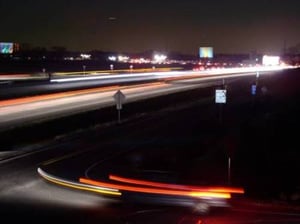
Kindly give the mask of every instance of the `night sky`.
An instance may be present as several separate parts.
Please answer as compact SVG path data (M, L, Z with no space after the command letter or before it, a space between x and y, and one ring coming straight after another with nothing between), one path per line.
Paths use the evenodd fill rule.
M50 47L55 46L63 46L70 50L79 50L86 51L94 49L108 51L131 52L139 52L147 50L170 51L177 51L183 53L196 54L200 46L213 46L216 53L248 53L253 50L262 53L278 53L285 47L291 47L300 43L300 0L294 0L165 0L35 0L0 0L1 13L0 18L0 41L23 43L28 43L34 46Z

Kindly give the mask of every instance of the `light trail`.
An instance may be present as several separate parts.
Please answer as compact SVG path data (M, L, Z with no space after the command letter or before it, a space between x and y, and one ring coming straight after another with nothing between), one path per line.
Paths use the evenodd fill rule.
M102 70L88 71L84 71L88 74L91 75L108 74L114 74L122 72L129 72L133 73L144 72L151 72L154 70L151 68L142 68L140 69L125 69L107 70ZM53 73L53 75L57 75L61 76L68 75L82 75L83 73L83 71L78 71L80 72L59 72ZM156 68L155 71L166 71L177 70L182 69L178 67L176 68L166 67L168 68Z
M31 78L31 75L29 74L1 74L0 76L0 80L6 80L4 81L11 80L26 79Z
M133 192L144 193L156 194L165 195L184 196L202 198L218 198L227 199L231 198L231 194L229 193L210 192L202 191L197 191L179 190L159 188L149 187L137 187L128 185L116 184L98 181L84 178L79 178L79 182L81 183L88 184L95 186L110 188L127 191Z
M25 97L13 99L6 100L0 101L0 107L9 106L19 104L30 103L38 101L49 100L66 97L73 96L81 94L95 93L97 92L114 90L120 87L118 86L111 86L107 87L102 87L90 89L83 90L79 90L64 92L58 93L46 94L38 96Z
M168 71L166 72L161 72L141 73L126 73L114 75L110 75L92 76L85 76L79 77L63 78L51 79L51 82L55 82L59 83L64 82L85 81L92 80L98 80L117 79L122 79L129 78L124 81L131 81L134 77L134 79L139 78L136 80L143 81L144 81L147 76L147 79L163 78L177 76L183 75L187 73L187 71Z
M58 93L47 94L36 96L18 98L0 101L0 107L10 106L15 105L29 103L33 103L33 102L49 100L57 99L74 96L86 94L98 93L116 90L133 88L147 86L153 86L161 84L161 82L154 82L156 83L151 83L135 85L127 86L119 86L117 85L105 87L100 87L88 89L70 91Z
M156 79L188 77L192 78L197 76L199 77L207 75L219 75L232 74L241 73L258 72L262 72L279 71L284 69L288 69L295 68L292 66L260 66L256 67L252 67L232 68L222 68L209 70L199 71L172 71L156 72L132 73L128 73L113 75L91 76L74 77L68 78L63 78L51 79L51 82L68 82L81 81L96 80L119 79L127 79L124 81L131 81L132 79L137 80L143 81L151 79Z
M223 187L201 187L185 185L169 184L157 182L148 181L122 177L115 175L109 175L109 179L112 180L125 183L140 185L156 187L161 188L177 189L181 190L200 191L214 192L223 193L234 193L243 194L244 192L245 191L241 188Z
M59 185L76 189L94 192L104 194L112 195L116 196L120 196L121 194L117 189L101 187L94 186L83 184L76 182L68 181L61 178L56 177L47 173L40 168L37 169L37 170L40 176L47 180L51 182Z
M126 103L134 102L143 99L147 99L179 92L195 89L206 86L215 86L217 83L210 82L230 78L234 78L246 76L253 76L257 73L252 72L232 74L224 74L220 71L219 75L204 76L196 72L185 73L185 76L181 76L182 72L175 72L180 79L181 80L174 80L162 79L161 81L153 83L149 82L145 84L118 86L118 80L115 80L114 86L93 88L93 89L71 91L67 92L22 98L10 100L0 101L0 129L9 128L13 128L17 126L24 125L31 123L44 121L92 110L108 107L115 105L115 102L113 98L114 91L121 89L126 96ZM261 75L274 74L271 72L262 72ZM193 73L195 78L191 77ZM281 67L276 69L283 69ZM138 77L137 79L143 80ZM271 68L266 69L270 70Z
M201 78L206 81L210 77L202 77L206 75L206 76L213 75L217 77L227 74L242 73L247 73L257 71L274 71L284 69L280 66L276 66L274 67L263 67L259 69L251 67L247 68L216 69L216 70L202 72L188 71L155 72L150 74L152 78L157 77L163 81L177 81L190 79ZM0 107L9 106L19 104L29 103L39 101L46 100L50 100L59 98L68 97L81 94L88 94L109 91L128 88L133 88L141 86L139 85L125 86L121 87L117 85L106 87L101 87L89 89L63 92L60 93L46 94L39 96L25 97L14 99L0 101ZM85 80L106 79L113 78L110 76L102 76L92 77L78 77L72 78L54 79L50 81L55 82L60 82L81 81ZM131 78L127 81L129 81L133 78L142 78L138 81L144 81L143 77L149 76L149 73L141 73L137 74L125 74L112 76L116 78ZM158 82L148 84L146 85L154 85Z

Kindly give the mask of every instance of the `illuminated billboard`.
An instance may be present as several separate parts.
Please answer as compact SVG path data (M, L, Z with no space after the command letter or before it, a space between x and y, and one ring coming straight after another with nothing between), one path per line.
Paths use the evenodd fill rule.
M272 56L264 55L262 60L262 64L266 66L275 66L280 64L280 57L278 56Z
M199 50L199 54L200 58L213 58L213 48L211 47L200 47Z
M11 54L13 53L14 45L13 43L1 42L0 43L0 54Z

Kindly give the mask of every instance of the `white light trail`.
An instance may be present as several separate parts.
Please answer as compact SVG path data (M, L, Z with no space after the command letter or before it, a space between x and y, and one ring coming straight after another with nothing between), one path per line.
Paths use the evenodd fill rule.
M294 68L293 66L258 66L256 67L249 67L227 68L220 68L208 70L198 71L177 71L159 72L137 73L131 74L133 73L127 73L115 75L104 75L94 76L96 75L90 76L80 77L62 78L52 79L51 82L58 82L56 83L65 82L79 81L100 80L123 79L127 81L135 81L140 80L140 81L152 79L161 79L165 78L184 77L193 75L197 76L210 75L219 75L239 73L259 72L272 71L278 71L280 70Z

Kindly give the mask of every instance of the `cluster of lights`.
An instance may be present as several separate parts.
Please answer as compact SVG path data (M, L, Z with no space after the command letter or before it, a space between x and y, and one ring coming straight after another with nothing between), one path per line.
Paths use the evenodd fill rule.
M147 64L151 63L151 60L143 58L132 58L131 60L130 58L130 63L141 64Z
M167 58L167 56L162 54L155 54L153 57L153 62L156 63L160 64L165 62Z
M79 56L75 57L69 56L71 57L64 57L63 60L67 61L82 60L90 60L91 58L91 54L80 54ZM45 59L44 57L43 59Z
M112 61L116 61L117 59L117 57L115 56L110 56L109 55L108 60Z
M114 62L128 63L141 64L168 64L167 57L166 55L160 54L155 54L152 59L144 58L145 57L137 58L131 58L127 56L121 55L117 55L119 56L112 55L108 57L108 60Z
M108 59L108 60L112 61L116 62L114 61L122 62L126 63L130 61L128 60L131 59L127 56L120 55L116 56L112 55L113 56L109 56Z
M91 54L80 54L80 56L83 60L87 60L91 59Z

